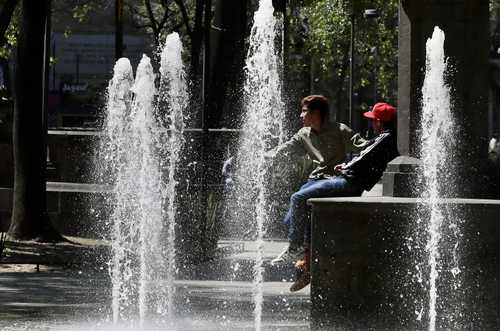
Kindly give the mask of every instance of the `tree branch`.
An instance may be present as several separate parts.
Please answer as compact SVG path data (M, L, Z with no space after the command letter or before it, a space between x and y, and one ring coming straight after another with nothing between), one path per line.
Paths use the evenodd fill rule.
M131 14L132 22L134 28L138 29L147 28L151 28L151 24L143 24L142 22L147 20L148 16L140 12L137 8L132 5L128 5L128 10Z
M181 12L183 18L183 22L186 28L187 33L191 36L192 36L192 31L189 22L189 16L188 14L184 3L183 0L174 0Z
M203 38L203 24L204 4L205 6L204 0L196 0L195 15L193 33L191 37L191 53L190 74L193 79L198 79L198 73L200 68L200 62L201 46Z
M130 5L129 10L131 12L133 20L135 21L137 19L146 21L149 20L149 15L146 13L141 12L140 10Z
M158 32L158 24L156 20L155 19L153 11L151 5L150 0L144 0L145 5L148 15L149 18L151 22L152 27L154 34L157 34Z
M165 26L170 13L169 10L168 5L169 4L165 2L167 1L162 1L162 5L164 9L164 14L159 26L159 31L161 31Z
M178 25L173 26L172 30L174 31L178 31L184 24L185 23L179 23L181 24L176 24Z
M142 24L134 23L134 27L138 29L144 29L149 28L154 29L154 27L150 24Z
M172 1L173 0L164 0L160 1L161 4L164 9L168 11L169 6Z

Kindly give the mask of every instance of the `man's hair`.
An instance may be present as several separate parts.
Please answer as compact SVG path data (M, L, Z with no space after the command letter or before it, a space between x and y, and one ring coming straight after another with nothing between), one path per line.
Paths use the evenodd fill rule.
M318 110L320 113L322 122L326 122L324 121L328 118L329 110L329 103L327 98L321 95L311 95L302 99L301 104L301 105L307 107L309 111L310 110Z

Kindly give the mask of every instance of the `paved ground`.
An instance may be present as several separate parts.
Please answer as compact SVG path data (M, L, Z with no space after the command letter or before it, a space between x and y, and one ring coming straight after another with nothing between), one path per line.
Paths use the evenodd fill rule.
M28 273L0 273L0 330L64 330L68 329L81 330L89 328L108 329L136 329L138 321L131 321L114 328L111 319L110 285L107 275L60 272L50 272ZM175 322L179 330L218 330L253 329L252 283L244 282L195 281L177 281L177 286ZM308 330L309 291L305 291L293 294L288 291L289 284L280 282L265 282L263 318L264 329L275 330ZM153 315L146 321L147 329L162 329L160 320Z
M87 263L69 264L49 267L43 263L39 265L30 264L30 260L42 261L40 255L46 259L61 258L61 251L70 254L78 250L94 254L105 251L106 243L72 238L74 244L55 245L42 245L34 243L9 245L18 253L11 254L7 264L0 264L0 330L133 330L140 329L137 319L118 325L111 324L111 284L105 267L89 268ZM251 242L244 242L227 240L220 242L220 247L231 248L232 253L218 261L199 266L196 273L203 276L203 280L178 280L176 284L175 315L168 326L153 313L144 323L143 330L250 330L254 328L253 311L251 271L256 246ZM264 287L263 330L308 330L310 299L308 288L298 293L289 293L290 282L281 280L289 280L291 271L270 266L269 260L278 254L287 244L283 241L268 241L265 246L267 280ZM15 264L16 254L24 259L21 264Z

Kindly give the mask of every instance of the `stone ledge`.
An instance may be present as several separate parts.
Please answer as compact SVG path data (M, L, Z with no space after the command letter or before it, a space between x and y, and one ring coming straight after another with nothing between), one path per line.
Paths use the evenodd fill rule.
M421 203L425 203L424 199L414 198L406 198L382 196L378 197L367 196L365 197L345 197L313 198L308 200L308 205L331 204L344 204L342 203L357 204L367 206L374 204L383 204L400 205ZM496 206L500 206L500 200L492 199L477 199L455 198L449 198L447 199L439 199L437 203L442 204L475 205Z
M111 185L95 184L80 183L58 182L47 182L47 192L63 192L86 193L103 193L112 192L113 189Z
M426 270L422 284L415 282L416 264L426 267L425 239L427 235L424 218L421 222L413 215L423 201L415 198L371 197L346 197L341 198L318 198L307 200L312 207L311 320L313 329L344 329L349 330L368 329L387 330L404 329L411 330L427 328L428 316L425 311L428 305L428 293L426 289ZM498 329L500 325L500 277L500 259L498 255L500 248L500 200L472 199L441 199L439 203L452 207L443 210L458 210L461 230L459 250L462 284L460 290L448 291L445 298L437 304L446 311L458 302L463 309L463 314L456 322L468 329ZM451 284L453 280L449 258L440 275L440 284ZM424 307L424 315L419 321L414 314ZM443 321L443 329L452 328ZM417 244L420 249L408 249ZM416 306L416 302L422 302L423 306Z

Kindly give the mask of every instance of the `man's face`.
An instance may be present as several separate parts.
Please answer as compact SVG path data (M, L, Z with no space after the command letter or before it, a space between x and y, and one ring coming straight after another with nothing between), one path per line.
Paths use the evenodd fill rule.
M372 126L374 130L374 132L378 134L379 133L383 131L384 126L382 121L378 119L372 119Z
M314 122L314 119L318 112L319 111L313 110L309 110L305 105L304 107L303 105L301 114L300 116L302 120L304 128L305 127L311 127Z

